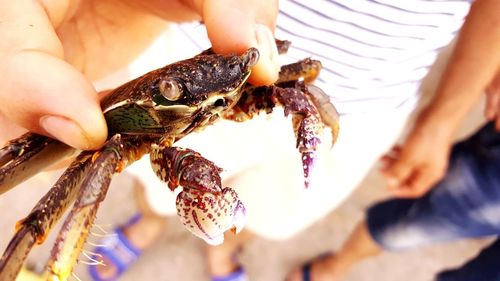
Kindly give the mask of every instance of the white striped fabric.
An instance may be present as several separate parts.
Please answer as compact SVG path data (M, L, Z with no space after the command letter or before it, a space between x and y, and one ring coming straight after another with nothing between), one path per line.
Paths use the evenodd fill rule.
M292 46L284 61L289 62L308 57L321 60L324 68L317 82L331 97L341 114L388 110L404 106L413 106L417 98L420 82L425 76L440 50L454 38L461 26L470 6L470 2L464 0L303 0L281 0L275 37L292 41ZM203 50L209 46L204 27L192 24L180 26L183 33Z

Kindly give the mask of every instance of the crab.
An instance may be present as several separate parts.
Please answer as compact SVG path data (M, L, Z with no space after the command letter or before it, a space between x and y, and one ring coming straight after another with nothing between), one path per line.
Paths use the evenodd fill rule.
M311 84L320 72L321 64L318 60L306 59L282 67L278 81L271 86L255 86L246 81L259 57L257 49L251 48L241 55L215 55L210 49L192 58L174 63L148 73L117 88L105 97L101 104L108 127L110 137L101 149L94 151L81 151L55 184L26 217L17 223L16 232L0 260L0 280L15 280L32 247L36 244L41 244L65 211L73 204L56 239L45 274L46 278L52 280L66 280L71 274L94 221L99 205L104 199L113 175L122 171L128 165L146 154L150 155L152 168L171 190L181 187L176 202L178 216L187 229L210 244L222 244L224 232L231 230L236 233L243 229L245 218L245 207L235 191L229 187L223 187L221 181L221 168L195 151L174 146L175 142L192 132L200 130L222 118L242 122L262 112L269 113L277 106L283 106L285 115L291 114L296 138L296 145L302 157L305 187L309 184L316 159L322 132L325 126L330 127L335 142L338 131L338 115L325 92ZM74 149L54 139L32 133L28 133L9 142L0 152L0 195L62 158L76 155ZM281 54L287 51L290 42L276 40Z

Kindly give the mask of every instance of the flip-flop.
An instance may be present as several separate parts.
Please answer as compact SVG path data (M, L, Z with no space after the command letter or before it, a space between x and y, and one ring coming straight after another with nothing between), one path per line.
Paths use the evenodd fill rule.
M312 264L317 261L324 259L333 255L333 253L325 253L323 254L322 254L313 259L309 260L309 261L302 265L302 281L312 281L311 276L311 272Z
M106 266L113 266L116 270L115 274L107 278L102 277L99 272L99 268L103 264L93 264L88 266L89 273L94 281L112 281L116 280L138 259L142 251L133 245L124 234L124 229L134 224L142 218L142 214L136 214L125 224L115 229L113 234L104 238L101 242L101 246L96 247L94 251L98 257L98 259L103 259L107 261Z
M247 281L249 280L248 276L242 266L235 271L226 275L222 276L212 276L212 281Z
M311 270L312 262L316 260L311 260L313 261L308 262L302 266L302 280L305 281L311 281Z

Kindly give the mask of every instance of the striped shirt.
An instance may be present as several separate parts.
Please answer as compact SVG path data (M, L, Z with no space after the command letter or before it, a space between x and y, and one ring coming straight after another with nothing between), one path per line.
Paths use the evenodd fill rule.
M276 37L292 41L292 45L284 61L290 62L309 57L320 60L324 67L316 83L320 87L331 96L334 103L341 114L359 113L377 110L383 111L407 106L414 107L418 98L420 84L434 62L440 50L450 43L461 27L470 7L470 1L461 0L303 0L280 0L280 11L277 21ZM199 25L180 25L181 30L201 50L210 46L205 30Z

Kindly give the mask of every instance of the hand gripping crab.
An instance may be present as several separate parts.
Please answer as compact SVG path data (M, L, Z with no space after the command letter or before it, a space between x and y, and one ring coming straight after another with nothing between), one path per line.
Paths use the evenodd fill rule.
M99 204L104 199L113 174L121 171L129 164L146 154L150 154L152 168L161 179L167 182L170 189L183 187L176 201L178 214L184 225L194 234L212 244L222 243L223 233L228 230L239 231L244 223L245 210L235 191L229 187L223 188L221 183L220 168L194 151L172 146L175 142L190 133L211 124L220 117L236 121L245 121L261 111L269 113L276 106L283 106L286 115L291 114L296 135L298 149L302 156L305 183L307 187L316 157L315 152L320 142L319 136L325 125L331 127L334 141L338 130L338 114L326 95L318 88L309 84L316 78L321 67L321 62L307 59L282 67L279 80L273 85L256 87L247 82L252 67L258 60L258 51L252 47L242 55L217 56L208 50L190 59L171 64L131 81L112 91L101 103L108 126L110 138L99 151L82 151L45 196L41 198L29 215L17 223L16 232L0 261L0 280L14 280L33 245L42 242L69 205L73 205L59 233L47 268L46 277L51 280L65 280L70 276L96 215ZM0 152L0 194L6 191L60 159L74 153L73 149L55 140L32 133L28 133L8 143ZM288 50L288 42L277 41L281 52Z

